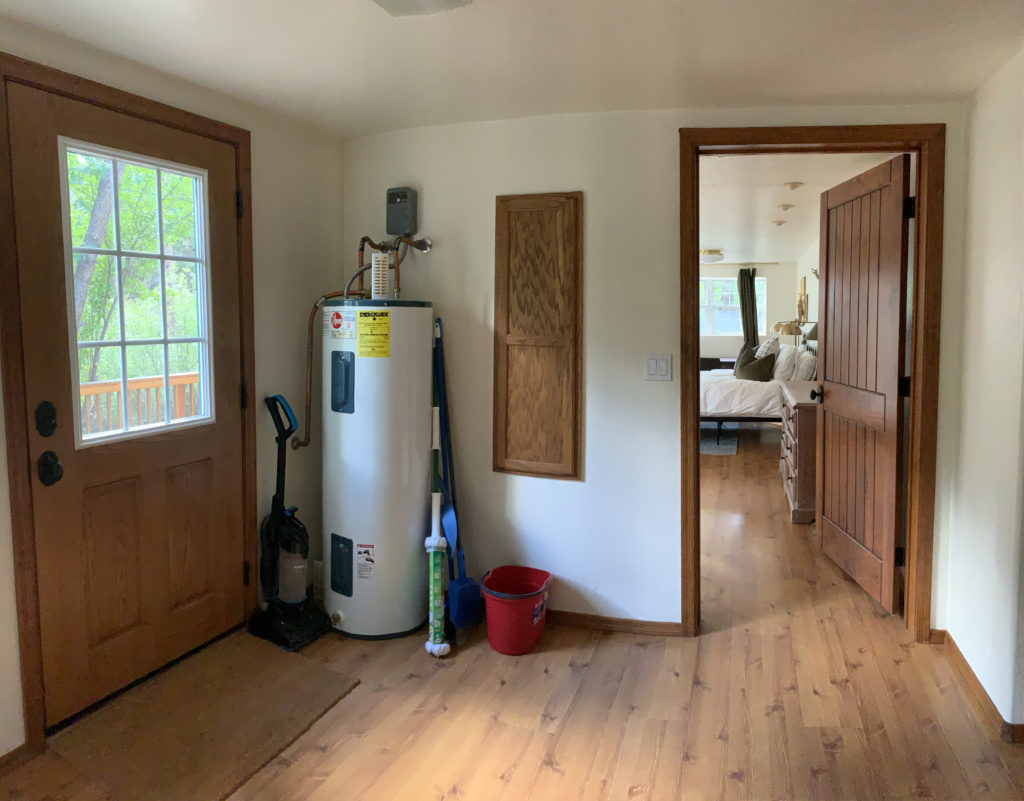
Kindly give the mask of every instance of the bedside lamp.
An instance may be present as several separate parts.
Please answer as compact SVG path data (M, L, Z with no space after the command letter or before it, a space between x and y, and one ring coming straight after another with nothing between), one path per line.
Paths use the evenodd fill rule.
M779 321L771 327L770 332L785 335L794 335L794 344L798 344L798 339L803 333L801 326L795 321Z

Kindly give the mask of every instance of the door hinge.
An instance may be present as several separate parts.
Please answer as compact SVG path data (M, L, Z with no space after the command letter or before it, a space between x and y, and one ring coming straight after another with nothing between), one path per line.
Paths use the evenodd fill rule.
M905 548L900 546L895 548L895 567L901 567L905 566Z
M236 207L236 216L239 220L243 217L244 209L244 202L243 193L241 190L237 190L235 195Z
M249 560L243 560L243 586L248 587L250 583L250 574L251 568Z
M914 219L916 216L916 197L912 196L903 198L903 219Z
M910 376L901 376L898 381L898 395L902 398L909 398L911 390L911 380Z
M243 383L240 388L240 401L241 409L247 409L248 404L248 400L247 385Z

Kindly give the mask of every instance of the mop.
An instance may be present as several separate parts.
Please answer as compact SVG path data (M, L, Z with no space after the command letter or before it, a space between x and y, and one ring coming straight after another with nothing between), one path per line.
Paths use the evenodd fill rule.
M431 534L425 541L425 547L428 554L429 586L429 635L425 647L427 652L436 657L443 657L450 652L451 646L445 639L444 584L445 580L447 543L441 528L441 509L442 503L441 482L439 473L440 451L440 418L437 388L435 382L432 424L433 471L431 501Z

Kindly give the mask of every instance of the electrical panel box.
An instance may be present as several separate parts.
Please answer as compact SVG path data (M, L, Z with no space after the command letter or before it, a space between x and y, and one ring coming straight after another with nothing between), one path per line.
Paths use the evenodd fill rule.
M387 189L386 196L386 230L388 235L395 236L412 236L418 230L417 211L417 191L410 187L395 187Z

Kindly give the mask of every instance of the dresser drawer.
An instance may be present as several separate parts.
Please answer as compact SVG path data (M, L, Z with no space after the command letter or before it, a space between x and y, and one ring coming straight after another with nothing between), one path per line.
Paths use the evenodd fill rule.
M794 464L798 464L797 447L797 440L793 437L791 433L784 428L782 432L780 446L782 456L788 456Z

